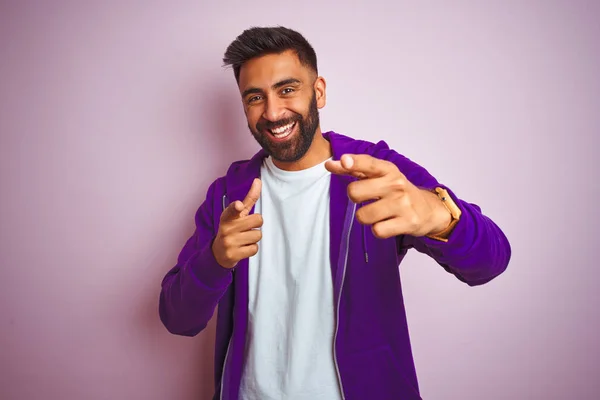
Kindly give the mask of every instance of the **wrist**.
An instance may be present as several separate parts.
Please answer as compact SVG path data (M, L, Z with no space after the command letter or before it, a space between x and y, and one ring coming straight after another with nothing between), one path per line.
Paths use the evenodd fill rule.
M435 236L440 234L447 230L450 226L452 222L452 216L449 210L445 206L442 201L437 194L432 192L428 191L428 198L430 202L432 209L431 217L428 231L427 236Z
M424 189L420 189L425 193L423 193L431 211L429 218L426 224L425 235L423 236L435 235L446 230L452 221L452 216L441 200L438 196L435 191Z
M436 211L432 212L433 217L433 227L426 236L432 239L447 242L451 233L459 222L462 212L449 193L445 188L437 187L431 192L435 199L433 209Z

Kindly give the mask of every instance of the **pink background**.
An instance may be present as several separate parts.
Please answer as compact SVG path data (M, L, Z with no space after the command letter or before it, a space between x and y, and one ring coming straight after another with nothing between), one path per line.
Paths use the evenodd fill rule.
M364 1L363 5L343 6L324 1L295 3L260 0L249 2L118 2L3 1L0 10L0 202L0 399L208 399L212 393L214 324L194 339L170 336L159 321L157 308L160 283L193 228L193 216L210 182L234 160L251 156L258 148L247 129L232 72L221 68L221 58L227 44L249 25L286 25L302 31L317 49L322 74L328 81L328 105L322 112L322 128L372 140L382 139L426 168L465 199L476 203L504 229L513 246L513 259L506 273L488 285L472 289L450 276L426 257L412 252L401 268L421 390L425 399L600 399L599 266L594 256L599 236L598 131L600 127L600 8L596 1Z

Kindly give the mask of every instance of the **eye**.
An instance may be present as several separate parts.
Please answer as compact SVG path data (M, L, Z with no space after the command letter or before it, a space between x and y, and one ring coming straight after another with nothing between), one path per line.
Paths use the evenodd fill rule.
M253 96L249 98L248 97L247 103L249 104L257 101L261 99L261 96L260 95L257 95Z
M294 89L292 88L286 88L282 90L282 94L289 94L294 92Z

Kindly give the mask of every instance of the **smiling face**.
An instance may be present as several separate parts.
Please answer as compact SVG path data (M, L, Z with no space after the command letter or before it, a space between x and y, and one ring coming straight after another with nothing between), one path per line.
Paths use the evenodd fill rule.
M315 72L301 63L293 51L286 51L279 54L269 54L249 60L240 69L239 86L249 129L262 148L277 161L282 164L295 163L309 155L314 145L315 136L320 133L318 109L325 105L325 82L321 77L317 77Z

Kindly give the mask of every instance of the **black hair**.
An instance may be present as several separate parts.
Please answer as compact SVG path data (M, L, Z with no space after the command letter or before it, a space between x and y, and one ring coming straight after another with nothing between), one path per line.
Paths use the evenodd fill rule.
M239 83L240 70L242 65L249 60L258 57L269 54L279 54L285 51L290 50L294 51L302 64L310 68L318 74L316 53L308 41L298 32L281 26L280 26L275 27L254 27L244 30L227 48L223 60L224 66L233 66L235 79Z

